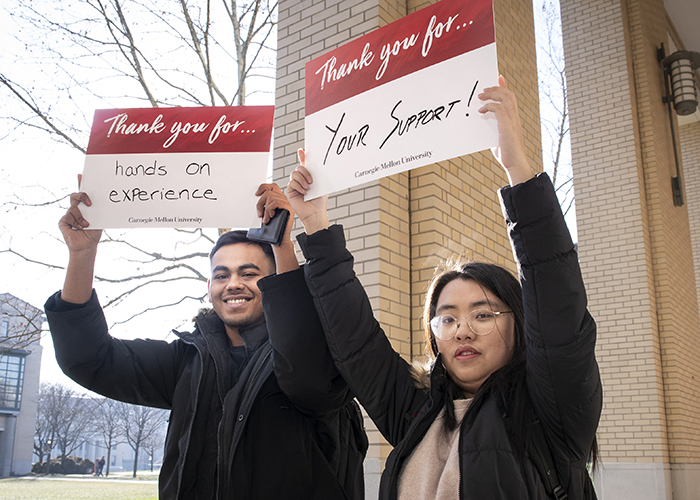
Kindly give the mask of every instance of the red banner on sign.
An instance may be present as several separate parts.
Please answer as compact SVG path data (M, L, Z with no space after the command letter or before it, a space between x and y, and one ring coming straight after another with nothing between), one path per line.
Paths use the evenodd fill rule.
M443 0L334 50L306 64L305 80L306 116L349 98L427 67L495 42L495 34L492 7L492 0Z
M96 110L88 147L87 154L185 153L200 152L269 152L274 112L274 106L232 106L228 107L198 107L142 108Z

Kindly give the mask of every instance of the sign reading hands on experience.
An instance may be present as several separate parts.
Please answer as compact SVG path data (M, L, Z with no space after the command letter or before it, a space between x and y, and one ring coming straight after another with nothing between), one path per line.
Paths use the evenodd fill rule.
M484 88L498 85L498 74L492 0L443 0L306 63L305 97L306 101L305 132L306 165L315 180L307 195L309 199L400 172L496 146L498 141L495 117L482 115L477 110L484 104L476 97Z
M260 225L255 206L257 199L254 194L258 186L266 180L274 112L273 106L147 108L96 110L87 152L81 187L90 197L93 206L81 206L81 211L93 229L146 227L227 227L248 228Z

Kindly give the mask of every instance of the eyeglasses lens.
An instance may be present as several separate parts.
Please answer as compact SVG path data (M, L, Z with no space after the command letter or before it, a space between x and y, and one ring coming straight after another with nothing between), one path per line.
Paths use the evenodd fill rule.
M449 340L453 338L460 327L466 321L467 326L477 335L485 335L491 333L495 326L495 314L492 310L483 309L481 310L475 310L465 317L457 318L451 315L443 315L434 317L430 323L434 335L442 340Z

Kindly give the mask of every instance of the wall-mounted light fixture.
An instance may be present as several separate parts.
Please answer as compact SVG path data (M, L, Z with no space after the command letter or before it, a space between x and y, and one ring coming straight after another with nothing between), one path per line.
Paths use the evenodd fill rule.
M674 205L680 206L684 204L680 173L680 163L676 143L674 117L671 108L672 101L677 115L688 115L694 113L698 106L698 92L695 83L695 70L700 68L700 53L688 51L678 51L666 57L663 42L657 52L657 57L663 68L664 74L665 94L662 101L667 104L668 108L676 167L676 176L672 178L672 185L674 201Z

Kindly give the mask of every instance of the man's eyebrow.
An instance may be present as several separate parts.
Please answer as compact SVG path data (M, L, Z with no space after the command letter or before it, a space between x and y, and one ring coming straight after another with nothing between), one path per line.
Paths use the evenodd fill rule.
M246 270L251 269L259 271L261 271L261 269L256 265L252 263L248 263L242 265L237 268L237 272L245 271Z
M247 270L252 270L261 271L261 269L256 265L252 263L247 263L241 265L236 268L235 272L239 273L243 272ZM218 272L222 272L229 273L231 272L230 268L224 265L218 265L211 270L212 275Z

